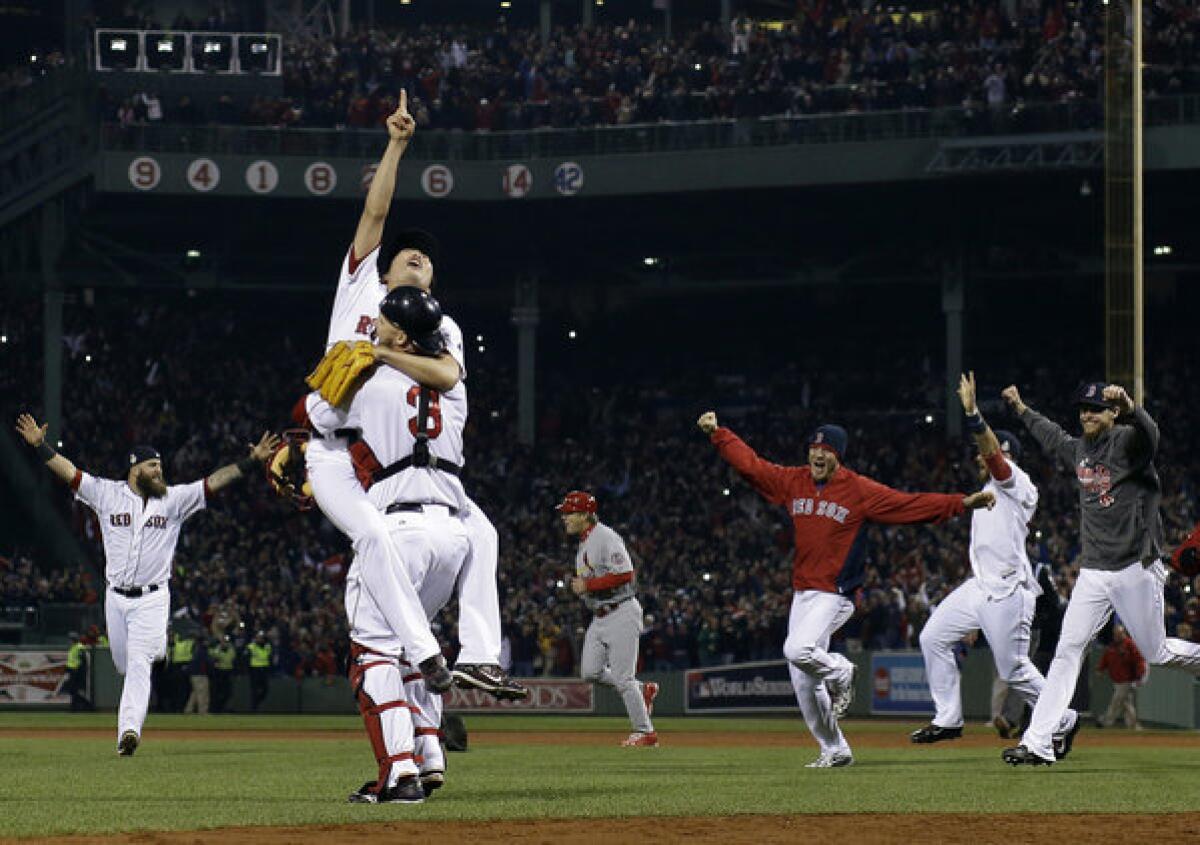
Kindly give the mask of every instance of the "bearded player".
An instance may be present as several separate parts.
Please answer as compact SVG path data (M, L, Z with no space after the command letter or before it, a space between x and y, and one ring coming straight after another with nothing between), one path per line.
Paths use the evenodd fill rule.
M794 525L793 599L784 651L798 703L808 727L820 746L820 755L808 768L832 768L852 765L854 757L838 723L853 701L855 667L845 656L827 651L832 634L849 619L855 607L850 598L863 581L862 531L867 523L908 524L943 521L969 510L993 506L996 496L988 490L972 494L900 493L842 466L848 439L845 430L835 425L821 425L808 440L808 465L801 467L780 466L763 460L731 430L718 426L717 415L709 410L697 422L723 458L768 501L786 508Z

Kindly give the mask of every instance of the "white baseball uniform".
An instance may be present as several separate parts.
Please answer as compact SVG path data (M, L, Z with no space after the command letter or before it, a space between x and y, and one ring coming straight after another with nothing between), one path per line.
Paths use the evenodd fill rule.
M580 655L581 677L610 686L621 695L634 731L649 734L655 732L648 713L641 684L635 677L639 639L643 629L642 608L635 596L632 561L620 534L598 521L580 537L575 564L576 576L594 584L606 584L609 576L628 574L629 580L582 594L582 599L594 616L586 632Z
M471 550L459 581L459 663L498 663L501 641L498 592L496 578L499 542L496 529L481 509L467 497L459 514L468 532ZM378 521L378 511L367 508L367 500L354 473L344 437L310 443L305 457L315 498L325 515L354 542L356 554L379 555L381 538L386 532ZM350 249L343 262L327 337L327 347L337 342L368 339L386 289L380 279L376 265L378 247L360 260L355 260ZM451 318L444 316L442 326L448 350L459 364L463 380L467 377L462 331ZM429 656L428 645L416 641L407 653L417 662Z
M77 499L95 511L100 525L106 560L105 616L112 657L118 672L124 676L118 718L117 739L128 729L140 736L146 715L151 691L151 664L166 654L170 601L168 583L182 522L206 507L207 489L206 480L170 487L163 497L142 498L126 481L100 479L79 470L70 485Z
M419 673L410 668L420 661L402 659L408 642L397 634L380 600L362 575L368 563L356 557L347 576L346 608L359 667L362 691L368 695L380 719L382 743L380 782L392 785L403 776L445 769L436 732L441 717L440 698L428 692ZM467 500L458 477L434 468L411 466L373 485L368 495L372 505L388 515L389 541L402 569L400 580L407 581L417 593L420 604L401 607L402 614L418 614L417 622L426 625L448 603L470 547L465 528L457 513ZM322 400L310 398L310 418L319 431L342 427L358 429L384 468L413 454L416 440L419 384L398 370L379 368L357 391L347 411L335 410ZM461 383L445 394L432 393L426 425L430 454L462 466L462 436L467 416L466 390ZM409 396L410 413L397 413L397 396Z
M995 495L995 507L973 511L969 555L973 575L938 604L919 637L936 711L932 724L952 729L963 725L959 670L953 652L955 644L970 632L982 630L991 649L999 677L1026 703L1034 704L1044 684L1044 678L1029 658L1030 635L1036 599L1042 592L1034 577L1026 551L1027 528L1035 513L1039 497L1037 489L1025 471L1005 458L1011 473L1003 482L991 476L982 489ZM1077 717L1073 710L1065 711L1058 732L1069 731Z

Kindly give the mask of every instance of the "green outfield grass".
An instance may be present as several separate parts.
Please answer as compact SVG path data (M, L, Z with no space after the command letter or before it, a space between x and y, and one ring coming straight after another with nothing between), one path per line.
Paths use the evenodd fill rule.
M450 755L449 786L421 806L366 806L345 804L344 797L372 774L373 760L355 717L152 717L135 758L116 758L114 736L22 737L20 729L113 728L113 715L0 715L0 767L0 836L208 828L237 825L304 825L404 819L487 819L866 812L1169 812L1197 810L1195 784L1199 763L1195 748L1104 747L1102 732L1086 733L1072 759L1049 769L1012 769L999 762L999 747L857 748L854 768L811 771L803 767L814 755L809 748L737 747L671 747L671 731L791 733L804 729L795 719L661 719L657 727L667 743L660 749L626 749L571 741L580 734L611 733L616 741L628 727L622 718L468 717L470 730L545 731L561 734L561 743L524 746L475 743L469 753ZM299 739L283 737L233 740L220 730L345 731L345 738ZM847 725L848 736L907 731L907 723L867 722ZM213 730L212 739L156 739L156 729Z

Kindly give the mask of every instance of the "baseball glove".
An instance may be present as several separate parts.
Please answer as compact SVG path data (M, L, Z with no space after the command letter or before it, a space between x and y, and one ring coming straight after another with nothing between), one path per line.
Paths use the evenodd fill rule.
M367 373L374 368L376 362L373 351L373 344L366 341L360 341L353 344L342 342L335 344L326 354L315 370L306 378L306 383L320 394L332 406L339 407L348 401Z
M1200 524L1198 524L1187 538L1175 551L1171 559L1172 567L1188 578L1193 578L1200 573Z
M312 484L307 480L304 455L309 437L309 432L304 430L288 430L283 433L283 439L271 458L264 464L268 481L279 496L290 501L300 510L312 509L314 503Z

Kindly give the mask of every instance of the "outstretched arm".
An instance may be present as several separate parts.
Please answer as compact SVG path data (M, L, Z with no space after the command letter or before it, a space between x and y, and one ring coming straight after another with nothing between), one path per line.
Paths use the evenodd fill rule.
M697 422L699 429L708 436L720 455L768 501L777 504L783 504L787 498L789 476L795 469L775 464L760 458L755 451L730 430L719 426L715 412L709 411L701 415Z
M1053 456L1065 467L1073 466L1075 458L1075 448L1077 439L1067 434L1060 426L1028 407L1022 400L1016 385L1003 389L1002 396L1044 451Z
M379 245L394 192L399 163L415 130L415 121L408 112L406 91L401 88L399 103L395 112L386 119L389 142L373 177L353 241L353 256L360 261Z
M48 424L38 425L33 417L27 413L23 413L17 418L16 430L28 445L34 448L52 474L65 483L71 484L78 474L78 469L70 460L55 451L45 440Z
M978 410L975 375L972 370L969 374L961 375L958 392L967 420L967 425L992 477L1003 486L1012 483L1012 469L1002 454L999 441Z
M273 454L280 441L278 436L270 432L264 432L258 443L250 445L248 457L234 464L227 465L216 470L206 478L206 488L210 494L214 494L230 484L248 475Z

